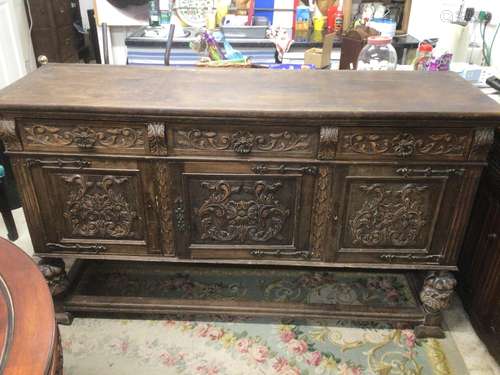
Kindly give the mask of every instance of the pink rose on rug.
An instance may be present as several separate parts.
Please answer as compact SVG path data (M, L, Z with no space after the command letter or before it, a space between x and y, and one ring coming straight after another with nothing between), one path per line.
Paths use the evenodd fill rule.
M303 340L300 340L294 339L288 342L288 349L294 353L299 355L304 353L308 351L308 347L307 343Z
M283 330L280 334L280 336L281 340L285 343L287 343L293 339L295 338L295 334L290 330Z
M224 331L221 329L212 326L212 327L209 328L207 332L208 337L213 341L220 339L224 334Z
M276 359L272 366L277 372L280 372L287 367L289 367L289 363L288 362L285 358L281 357L280 357Z
M198 374L203 375L214 375L219 374L220 369L216 366L214 365L201 365L196 368Z
M268 349L266 346L260 345L254 345L249 349L249 353L252 358L257 362L262 363L266 361L268 357L269 353Z
M161 359L163 364L168 367L172 367L173 366L177 363L178 357L171 354L167 352L166 352L160 355L160 357Z
M162 323L168 328L172 327L176 325L176 321L174 320L166 320Z
M406 346L411 349L412 349L415 347L416 341L416 337L413 330L403 330L402 333L406 340Z
M362 375L361 368L357 367L352 367L345 363L343 363L338 366L338 374L341 375Z
M252 345L252 341L251 340L246 338L242 338L242 339L237 340L236 345L237 350L241 353L246 353L248 352L251 345Z
M322 355L319 351L316 351L308 353L306 360L307 363L312 366L318 366L320 363L322 359Z
M295 367L288 366L283 369L283 370L278 373L281 375L301 375L301 370Z
M200 337L206 337L211 327L211 325L207 324L200 324L196 327L195 331L196 335L197 335Z

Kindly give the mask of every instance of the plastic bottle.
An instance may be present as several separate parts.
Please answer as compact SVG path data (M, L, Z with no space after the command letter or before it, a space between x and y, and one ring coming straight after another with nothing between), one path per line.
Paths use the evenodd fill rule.
M337 6L333 5L327 9L327 31L330 33L334 31L335 31L335 16L337 12Z

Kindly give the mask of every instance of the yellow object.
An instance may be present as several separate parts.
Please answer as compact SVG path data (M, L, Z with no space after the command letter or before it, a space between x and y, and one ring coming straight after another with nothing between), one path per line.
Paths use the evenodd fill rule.
M326 20L326 17L322 16L323 17L313 17L313 29L316 31L320 31L324 29Z
M228 14L229 6L223 3L221 3L217 5L216 10L216 25L221 25L223 18Z

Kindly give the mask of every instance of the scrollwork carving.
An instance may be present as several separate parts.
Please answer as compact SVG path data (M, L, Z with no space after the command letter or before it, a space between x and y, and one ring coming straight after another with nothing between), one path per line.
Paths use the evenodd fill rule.
M320 130L320 139L318 155L318 159L327 160L331 160L335 158L337 145L338 141L338 137L339 129L335 127L322 127Z
M332 207L331 196L330 191L329 193L331 176L329 172L329 168L323 166L319 168L319 174L317 179L314 197L313 210L312 209L313 214L311 232L312 257L321 257L326 241L327 224L331 216Z
M167 155L167 145L166 138L165 123L148 123L147 126L147 133L150 153L157 155Z
M490 128L483 128L475 130L474 137L470 154L469 159L472 160L482 160L486 158L492 145L494 141L494 129Z
M402 157L409 157L415 155L447 155L464 156L467 148L468 136L448 133L421 135L416 135L409 133L388 134L366 133L350 133L343 136L342 147L342 152L370 155L378 155L382 154L395 155Z
M165 255L174 255L173 228L172 209L170 201L171 200L170 193L170 182L168 166L164 163L159 162L157 166L155 179L157 184L157 203L160 219L160 227L162 239L162 250Z
M420 298L427 313L435 313L444 310L449 306L452 294L457 283L453 275L449 272L441 271L443 272L432 272L425 278L422 289L420 293Z
M22 150L22 146L20 141L16 133L16 128L14 120L8 120L2 119L4 120L0 120L0 138L4 143L7 150L18 151Z
M49 125L34 124L36 125L25 126L24 130L27 134L25 139L28 144L38 145L59 146L76 146L80 148L87 149L99 146L115 148L135 148L144 146L144 131L141 129L122 127L108 128L100 128L80 126L72 128L48 126Z
M247 154L254 150L261 151L292 151L307 150L311 148L311 135L307 133L300 133L289 131L265 134L255 134L249 131L244 131L240 130L230 134L219 133L215 131L197 129L181 130L179 129L175 131L175 146L179 146L185 148L192 148L200 150L232 150L237 153L242 154Z
M209 196L195 212L195 216L200 222L201 239L221 241L237 241L241 243L248 241L264 242L274 238L280 239L282 229L291 212L275 196L276 192L282 188L282 182L268 183L264 181L233 183L222 180L214 182L201 182L201 187L209 192ZM239 198L233 198L233 194L239 194Z
M425 200L423 193L429 189L427 185L407 184L398 189L378 183L369 185L363 185L358 188L366 195L362 206L349 221L353 244L369 246L407 246L416 245L420 232L427 222Z
M69 196L64 208L64 216L71 224L73 234L88 237L96 237L123 238L137 236L133 229L134 225L139 219L137 212L132 208L126 198L115 186L127 183L130 177L124 176L99 176L99 180L95 181L89 180L88 176L77 174L73 175L61 175L63 181L70 185Z

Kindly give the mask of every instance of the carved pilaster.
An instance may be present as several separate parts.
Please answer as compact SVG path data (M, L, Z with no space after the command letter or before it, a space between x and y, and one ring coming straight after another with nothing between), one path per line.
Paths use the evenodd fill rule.
M22 150L22 146L19 138L16 133L16 128L14 120L8 120L4 119L0 121L0 140L2 140L7 150L12 151L18 151Z
M422 289L420 293L420 297L425 313L425 319L424 324L416 327L415 332L418 337L435 337L440 338L444 337L444 333L440 327L442 318L440 313L449 306L453 292L457 282L452 274L447 271L433 271L428 274L423 283Z
M157 200L157 205L160 218L161 239L161 243L163 254L168 255L174 255L173 226L170 186L170 179L168 167L165 163L159 162L156 169Z
M63 260L59 258L42 258L38 260L38 267L40 271L46 280L52 295L57 296L63 293L67 288L69 284L67 276L65 269L65 264Z
M332 204L331 200L330 185L331 178L330 169L324 166L319 168L319 173L316 183L313 207L313 215L311 233L312 257L321 258L323 253L326 242L326 236L328 223L331 216Z
M339 130L337 127L321 127L320 132L320 139L318 155L318 159L325 160L331 160L335 158L338 140L338 136Z
M149 148L151 154L160 155L167 155L168 152L166 134L165 123L148 123L147 126L147 133Z
M483 128L475 130L473 142L471 150L469 157L469 160L485 160L493 143L494 139L494 129L490 128Z

